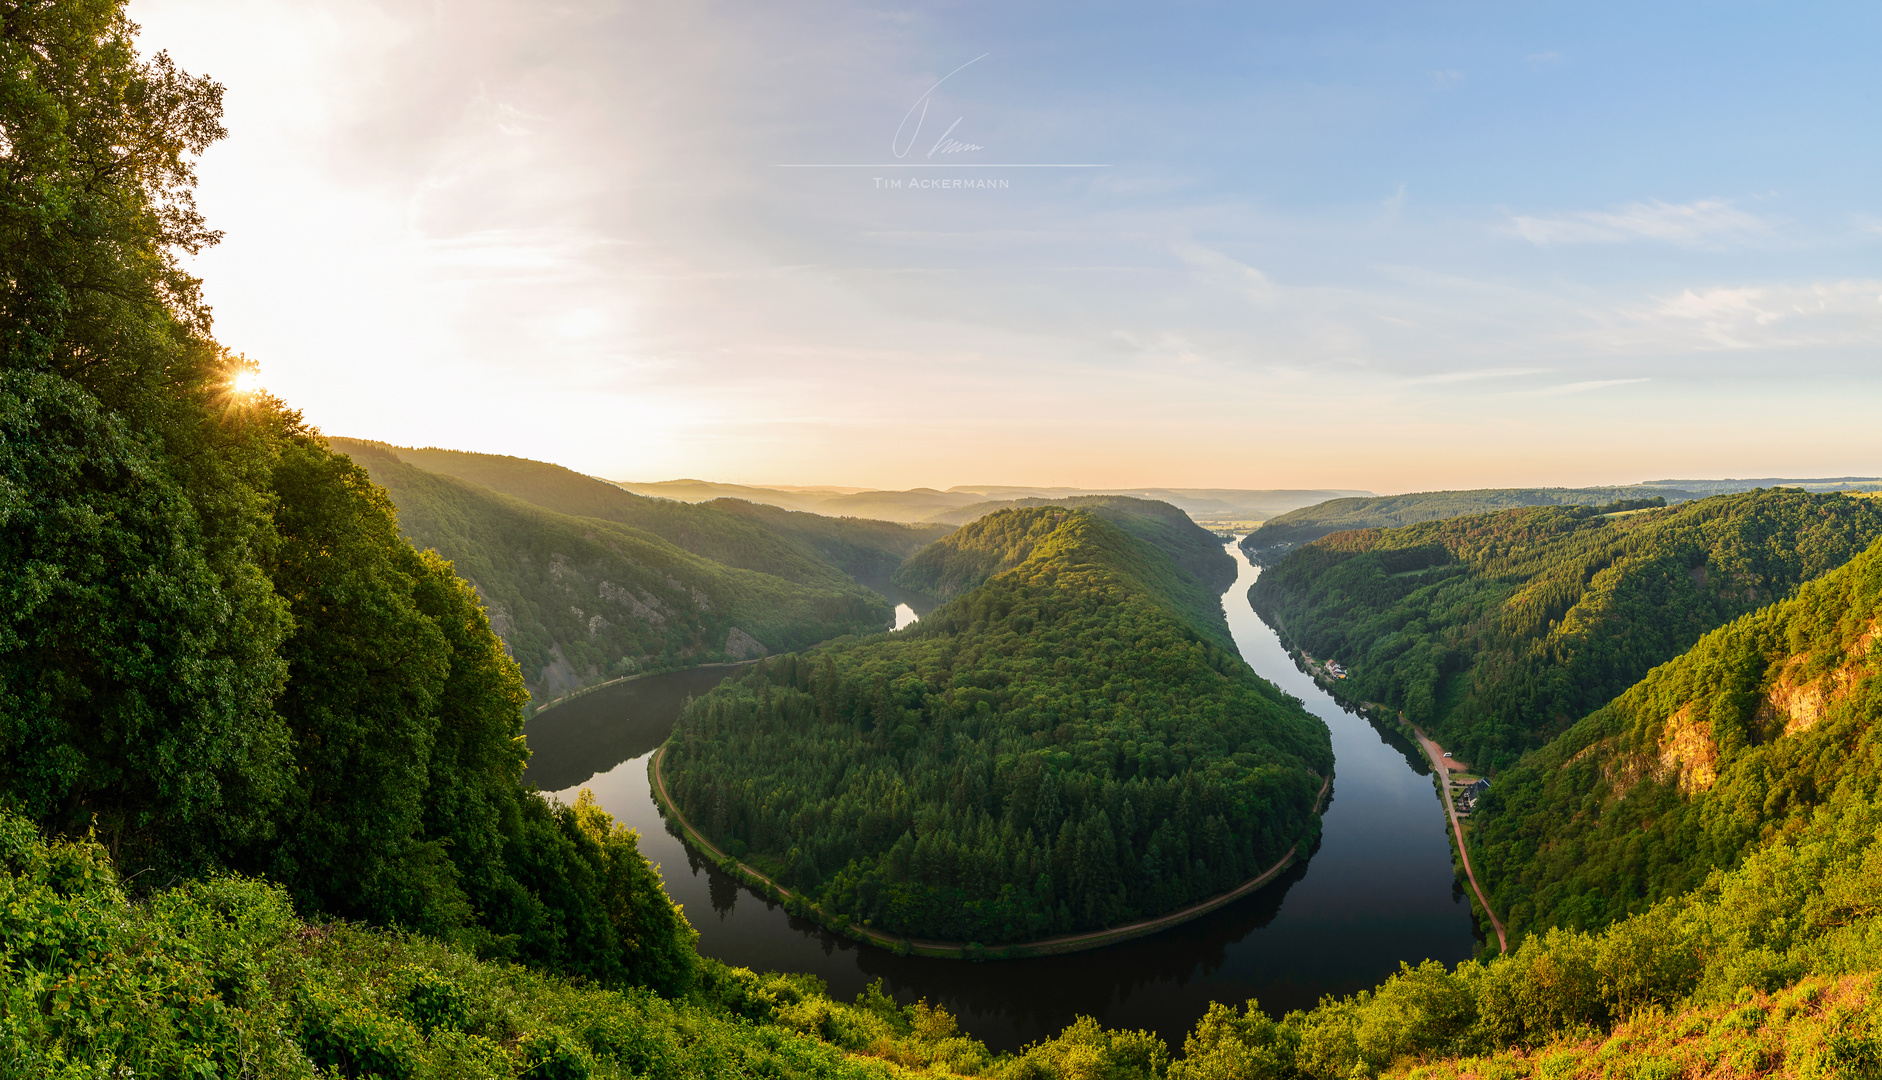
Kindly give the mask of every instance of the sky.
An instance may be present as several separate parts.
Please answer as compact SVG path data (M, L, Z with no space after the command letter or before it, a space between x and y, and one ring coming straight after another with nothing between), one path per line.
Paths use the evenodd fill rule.
M1882 79L1875 62L1882 5L1791 3L865 3L132 0L142 47L225 84L228 137L202 157L198 203L227 238L190 262L215 309L217 338L258 363L264 384L328 434L537 457L611 479L909 487L988 483L1401 490L1683 478L1882 475Z

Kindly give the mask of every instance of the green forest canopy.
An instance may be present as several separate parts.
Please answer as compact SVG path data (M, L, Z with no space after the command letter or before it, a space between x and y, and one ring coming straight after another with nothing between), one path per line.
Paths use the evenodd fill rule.
M539 702L602 679L705 662L746 659L769 652L801 648L842 634L880 630L891 622L892 610L884 599L762 527L690 505L701 534L729 520L735 527L718 531L719 549L743 539L775 558L746 560L772 564L780 574L722 564L639 528L598 517L578 517L544 508L463 479L422 469L371 443L352 440L341 444L391 495L404 537L451 560L456 571L474 583L497 630L524 671L527 684ZM549 465L535 471L593 482ZM623 498L656 503L617 491Z
M903 632L834 643L803 655L773 659L687 708L668 742L662 766L670 791L687 817L716 841L841 918L905 935L989 943L1015 942L1163 913L1241 883L1313 833L1316 795L1332 764L1327 731L1296 702L1254 674L1195 612L1196 581L1156 547L1132 537L1092 511L1040 507L1000 512L964 528L937 547L986 546L1001 570Z
M1291 549L1343 530L1394 527L1525 506L1596 506L1618 510L1677 502L1695 497L1689 492L1658 487L1623 486L1574 489L1556 488L1523 488L1452 490L1330 500L1270 518L1240 541L1244 551L1257 566L1275 566Z
M1800 589L1796 596L1727 623L1504 774L1478 807L1472 847L1497 909L1511 927L1597 927L1698 887L1715 868L1732 868L1766 839L1807 826L1816 808L1846 792L1871 800L1882 785L1882 747L1874 724L1882 708L1882 540L1851 562Z
M303 910L402 926L609 985L684 985L691 977L690 931L627 836L593 840L571 814L520 787L523 683L470 589L444 562L402 540L386 494L276 399L231 391L246 362L215 342L200 287L178 258L216 240L192 205L192 157L221 136L221 88L159 57L140 60L121 4L91 2L10 6L0 22L0 123L8 142L0 179L0 805L52 836L96 836L124 877L146 888L235 871L272 877ZM29 924L8 937L11 958L40 932ZM29 1003L59 987L8 982Z
M1882 534L1882 502L1860 496L1764 490L1688 502L1678 507L1605 517L1586 507L1533 507L1401 527L1334 534L1297 550L1258 579L1249 597L1291 645L1347 666L1343 694L1400 709L1482 770L1508 767L1526 750L1540 746L1721 624L1790 594L1798 585L1840 566Z
M1226 555L1221 541L1182 511L1166 503L1123 496L1075 496L1057 500L1023 501L1019 509L1030 506L1087 510L1161 551L1194 581L1194 587L1182 586L1183 600L1198 624L1223 625L1219 596L1236 579L1235 561ZM903 588L944 599L979 584L1026 558L1036 538L1010 534L1016 529L1050 532L1052 518L1037 516L1001 516L991 523L983 513L946 544L936 543L912 555L894 572L893 583Z

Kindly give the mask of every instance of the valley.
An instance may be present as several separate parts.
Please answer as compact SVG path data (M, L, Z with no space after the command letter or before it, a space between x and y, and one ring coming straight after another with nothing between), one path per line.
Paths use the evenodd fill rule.
M1740 10L1682 22L1658 53L1639 15L1546 53L1583 14L1471 12L1428 71L1448 11L1402 20L1196 9L988 22L981 11L424 9L323 7L315 34L269 5L52 0L0 8L0 1078L184 1080L1429 1080L1875 1080L1882 1057L1882 503L1862 359L1874 322L1860 207L1817 202L1790 177L1672 175L1739 146L1688 120L1717 100L1733 133L1761 117L1692 75ZM1013 203L896 203L830 194L869 165L822 158L817 116L892 116L922 84L962 154L1024 129L1106 137L884 169L1014 167ZM1757 122L1765 170L1836 119L1828 87L1873 35L1781 11L1745 42L1781 79L1717 73L1762 98L1806 84L1811 123ZM1028 37L1044 77L971 91L984 72L910 43ZM1558 201L1598 177L1554 169L1525 190L1509 148L1541 133L1606 174L1612 203ZM1603 160L1573 140L1651 113L1664 162ZM1170 100L1309 118L1226 142ZM1129 108L1049 109L1053 86L1097 79ZM1801 167L1859 180L1867 141L1841 138ZM609 480L595 474L845 480L830 485ZM1370 162L1347 151L1384 126L1405 137ZM182 67L202 56L233 64L235 88ZM1279 41L1291 89L1268 77L1259 41ZM567 462L423 444L462 438ZM1708 470L1852 475L1706 480ZM1388 126L1354 102L1408 101ZM1506 156L1468 161L1466 134ZM1681 206L1647 192L1718 192Z
M1108 1027L1153 1030L1175 1046L1212 1001L1258 998L1276 1010L1309 1008L1325 994L1346 994L1374 984L1407 959L1464 960L1478 947L1467 900L1458 893L1443 816L1422 758L1408 740L1377 727L1330 699L1297 664L1245 602L1246 589L1261 572L1229 545L1238 574L1220 599L1237 650L1255 671L1304 703L1331 733L1336 770L1317 845L1271 884L1217 911L1149 937L1086 953L981 963L903 955L832 932L739 882L671 831L650 791L649 765L688 695L699 695L707 672L650 675L641 681L675 686L658 700L610 688L537 715L526 730L535 754L527 778L569 802L585 786L617 820L639 829L641 851L661 866L667 889L700 932L700 952L735 966L815 973L839 997L855 995L877 978L902 1002L925 998L955 1014L964 1028L997 1050L1012 1050L1061 1030L1077 1016L1093 1016Z

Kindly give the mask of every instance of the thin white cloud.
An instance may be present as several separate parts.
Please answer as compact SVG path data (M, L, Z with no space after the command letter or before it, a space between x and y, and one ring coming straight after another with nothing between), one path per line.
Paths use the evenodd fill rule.
M1454 69L1445 69L1431 72L1429 77L1432 88L1438 90L1446 90L1462 84L1465 80L1465 73Z
M1558 385L1533 392L1538 396L1554 396L1581 393L1613 387L1647 382L1652 380L1646 377L1617 379L1593 380Z
M1656 200L1646 203L1631 203L1612 210L1584 211L1552 216L1515 216L1510 233L1539 245L1564 244L1619 243L1640 240L1657 240L1689 247L1712 246L1724 240L1741 239L1770 231L1768 223L1725 200L1700 200L1683 204L1670 204Z
M1424 384L1448 384L1540 374L1546 373L1553 369L1536 367L1470 370L1440 373L1406 379L1406 383L1411 385Z
M1788 350L1851 347L1882 347L1882 280L1846 280L1798 285L1784 284L1741 285L1688 289L1625 308L1600 319L1601 325L1590 337L1608 351L1676 353L1751 350Z

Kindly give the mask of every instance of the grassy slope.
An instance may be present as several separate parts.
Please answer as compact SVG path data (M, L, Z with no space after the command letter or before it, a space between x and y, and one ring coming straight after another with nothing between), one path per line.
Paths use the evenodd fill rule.
M349 453L354 445L368 445L428 471L453 476L564 515L609 521L639 529L724 565L758 571L799 583L836 588L854 588L851 577L883 572L948 531L937 526L911 526L883 521L826 517L726 499L697 504L645 497L556 465L521 458L449 450L401 448L334 439L335 447Z
M1428 492L1379 497L1335 499L1272 517L1242 540L1243 549L1257 565L1273 566L1293 548L1342 530L1394 527L1527 506L1596 506L1624 499L1663 496L1672 502L1689 496L1686 492L1632 487L1600 487L1581 489L1483 489Z
M1872 793L1882 782L1882 742L1875 726L1882 709L1882 540L1870 550L1786 600L1723 626L1502 776L1480 810L1473 845L1499 911L1516 928L1554 925L1597 926L1698 886L1713 868L1733 866L1760 841L1807 823L1814 808L1845 785Z
M1331 759L1324 726L1250 670L1197 613L1195 581L1158 550L1089 512L1034 508L996 514L959 535L1005 538L1029 551L1022 560L898 634L834 643L801 658L785 658L700 700L682 717L668 745L668 787L693 824L825 907L912 937L1003 942L1113 925L1130 917L1161 914L1237 884L1269 864L1310 826L1314 794Z
M1296 551L1256 582L1250 598L1293 644L1348 665L1350 695L1399 707L1482 769L1512 765L1521 751L1543 744L1721 624L1785 596L1801 583L1842 565L1882 533L1882 502L1857 496L1773 490L1715 497L1609 519L1583 508L1536 507L1404 527L1335 534Z
M392 495L404 534L420 547L435 549L476 585L491 611L492 623L516 657L537 699L595 680L642 670L745 657L751 649L740 647L747 635L772 652L799 648L837 635L881 628L891 617L887 603L820 564L814 576L834 578L829 584L802 584L751 570L724 566L641 530L607 521L556 513L457 478L428 472L372 445L349 441L342 445Z

